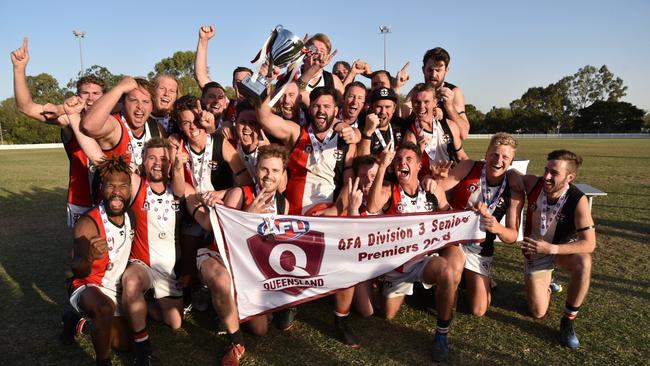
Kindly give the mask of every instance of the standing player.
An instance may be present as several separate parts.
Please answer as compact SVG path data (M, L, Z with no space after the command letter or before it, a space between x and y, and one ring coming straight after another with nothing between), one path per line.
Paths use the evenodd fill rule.
M525 256L525 288L529 309L533 317L540 318L546 314L550 300L550 285L553 268L557 266L568 272L570 277L564 311L560 326L560 344L573 349L580 347L574 328L574 321L589 289L591 274L592 254L596 246L596 235L590 207L587 197L572 184L575 180L582 158L569 150L555 150L548 154L544 175L540 177L534 176L525 176L524 181L528 195L528 201L524 240L521 245Z
M455 245L438 250L438 255L425 256L408 262L399 268L384 275L383 308L386 318L391 319L395 317L406 296L413 294L413 282L421 282L425 288L430 288L433 284L437 284L435 298L438 317L432 357L435 362L446 361L448 354L448 345L447 336L453 313L453 307L456 291L462 274L464 259L461 249ZM423 212L445 211L449 209L444 191L437 185L434 190L435 194L425 191L417 177L422 165L420 160L421 152L415 143L405 142L397 150L393 165L397 178L397 184L383 183L386 170L393 160L393 153L386 149L382 154L378 171L370 191L367 207L368 212L377 212L383 209L386 214L401 214Z
M133 237L133 230L136 226L131 214L127 214L128 204L130 197L131 171L124 155L104 160L97 166L102 178L101 188L103 197L102 202L79 219L74 228L74 245L73 258L71 267L75 277L73 281L70 302L75 309L93 320L91 336L96 355L97 365L111 365L110 354L111 346L121 352L129 348L128 327L125 318L121 317L119 285L121 276L127 265Z
M491 299L490 275L494 250L494 241L497 235L502 242L514 243L517 239L524 193L513 189L508 183L507 171L513 161L518 143L511 135L504 133L497 133L491 139L486 152L484 161L463 160L450 172L447 178L438 183L446 192L451 190L450 203L454 209L477 209L482 216L482 223L486 233L486 240L481 243L460 244L465 256L465 264L463 273L468 295L471 313L477 316L483 316L489 307ZM506 226L498 223L506 215Z
M170 180L171 160L171 146L167 140L160 138L153 138L146 142L144 148L143 177L133 174L131 188L133 199L131 206L138 223L129 262L122 278L123 294L122 303L129 318L135 344L135 365L147 365L151 363L151 345L146 325L147 315L156 320L162 321L173 329L177 329L181 326L183 314L182 288L179 281L180 245L180 230L181 226L179 200L184 194L185 183L183 174L184 162L179 155L174 164L173 178ZM145 294L149 290L155 301L151 303L145 302Z

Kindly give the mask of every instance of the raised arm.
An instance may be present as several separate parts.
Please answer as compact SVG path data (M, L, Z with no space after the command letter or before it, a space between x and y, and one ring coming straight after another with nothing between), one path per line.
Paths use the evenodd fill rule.
M384 180L386 169L391 165L395 152L387 148L381 153L380 158L379 167L375 178L369 192L367 202L367 211L370 213L377 213L383 208L390 197L390 190L388 186L384 186Z
M208 74L207 57L207 52L209 40L217 33L213 26L201 26L199 29L199 36L196 53L194 69L195 78L201 88L211 81Z
M81 123L81 131L87 135L97 140L102 148L110 148L116 144L121 135L119 123L111 114L114 107L120 100L122 96L137 88L138 85L134 78L126 76L118 84L107 93L100 98L87 110Z
M97 141L87 136L80 131L81 114L85 106L85 101L77 96L72 96L64 102L63 106L69 125L73 132L76 139L83 151L90 160L93 165L97 165L104 157L103 152Z
M258 121L266 133L276 138L281 140L283 144L289 148L292 147L299 135L300 131L300 126L292 121L286 120L279 116L273 113L272 109L268 105L269 98L268 98L258 106L256 106L256 112Z
M67 126L67 119L64 118L58 119L58 117L64 115L63 107L59 105L55 105L50 103L43 104L38 104L33 101L31 94L29 90L26 75L26 67L29 61L28 40L25 36L22 46L11 53L11 60L13 65L14 87L15 102L17 107L20 112L33 119L43 122L47 122L57 124L63 126Z
M228 163L234 175L234 178L236 185L240 186L253 184L254 183L253 179L248 172L248 170L237 152L237 151L227 139L223 139L222 148L222 152L224 160Z

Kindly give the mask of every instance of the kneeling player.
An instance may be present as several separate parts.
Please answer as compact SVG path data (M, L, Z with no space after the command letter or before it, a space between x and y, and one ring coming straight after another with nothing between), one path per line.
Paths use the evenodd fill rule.
M451 321L456 290L459 284L464 262L463 253L457 245L439 250L438 255L426 256L408 262L401 267L386 274L383 288L385 316L390 319L395 317L406 295L413 294L413 282L421 282L426 288L436 284L436 304L438 316L433 354L434 361L439 362L445 360L448 354L447 335ZM444 193L440 187L435 187L435 194L425 192L417 178L421 168L421 152L418 146L410 142L405 142L398 148L393 168L397 176L397 184L383 184L385 171L393 159L389 150L383 152L378 171L370 192L367 208L368 212L376 212L387 206L385 214L401 214L423 212L431 212L450 209Z
M478 209L482 217L482 222L487 235L484 243L467 243L460 246L465 256L465 264L463 274L471 311L475 316L483 316L489 307L491 298L490 275L494 250L494 241L497 235L503 242L514 243L517 239L521 210L523 203L523 192L512 189L508 183L507 171L513 161L518 142L510 135L505 133L497 133L492 137L485 155L485 161L462 160L451 172L448 177L439 183L447 191L453 188L449 204L456 209ZM506 215L506 227L498 222Z
M121 276L127 265L132 242L135 224L130 214L126 214L130 197L131 172L124 156L103 160L98 166L102 179L101 190L104 198L101 203L79 219L74 228L74 253L71 267L74 275L72 292L70 302L74 309L93 320L91 336L96 355L97 365L111 365L110 354L110 347L123 351L129 348L128 326L120 311L119 288Z
M146 326L147 315L156 320L161 320L173 329L177 329L182 325L183 313L182 290L177 269L179 265L181 219L178 200L184 193L185 185L183 171L185 160L175 159L173 179L170 179L171 157L171 146L167 140L155 137L145 143L143 153L143 163L140 170L144 172L144 177L133 174L131 188L133 197L132 208L138 222L129 263L122 278L123 294L122 302L129 318L135 344L135 365L149 365L151 358L151 346ZM155 301L147 302L144 295L149 290Z
M577 349L579 342L574 330L574 321L589 289L591 273L591 257L596 245L596 235L590 207L587 197L572 184L576 177L578 168L582 162L582 158L567 150L555 150L548 154L544 175L542 177L526 176L524 180L528 199L524 241L521 247L526 257L525 264L525 288L529 309L533 317L540 318L546 314L550 300L550 291L549 286L553 269L557 266L568 272L570 276L564 312L560 326L560 345Z
M289 209L289 202L277 191L285 173L288 157L286 149L275 144L259 147L256 171L256 186L249 186L235 187L228 192L224 200L226 206L244 210L248 212L263 213L275 212L279 214L287 214ZM229 270L225 267L215 243L206 248L200 248L197 253L197 266L203 283L208 286L212 294L213 305L226 327L231 343L222 360L222 365L238 365L240 360L244 353L243 336L239 326L239 317L236 305L231 293L231 279ZM209 211L203 205L197 205L191 196L187 201L194 214L195 219L207 230L211 228L209 217ZM257 335L266 335L268 327L266 314L252 318L248 323L252 332Z

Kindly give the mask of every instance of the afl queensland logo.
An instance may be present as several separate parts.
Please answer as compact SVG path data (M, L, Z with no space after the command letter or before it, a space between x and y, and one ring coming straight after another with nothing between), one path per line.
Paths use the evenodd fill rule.
M281 291L294 296L299 294L307 288L324 287L324 280L319 274L324 254L325 241L323 232L310 231L308 221L281 218L272 220L270 230L275 240L265 240L264 236L269 234L268 226L266 222L259 225L257 229L257 234L247 239L248 248L258 268L265 279L260 285L267 291Z
M266 221L257 226L257 232L259 235L264 236L272 234L275 240L294 240L301 237L309 231L309 222L301 220L289 219L277 219L270 223L271 227L269 228Z

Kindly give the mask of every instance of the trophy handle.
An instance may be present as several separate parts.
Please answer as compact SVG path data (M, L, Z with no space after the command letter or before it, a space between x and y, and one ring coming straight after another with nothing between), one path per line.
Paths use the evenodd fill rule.
M260 69L263 63L266 62L267 58L266 56L268 52L268 48L271 43L272 39L274 39L276 34L275 29L269 36L266 40L257 57L251 62L253 63L252 68L254 71L251 77L252 80L256 80L260 73ZM272 72L271 68L268 70Z
M296 67L304 60L305 55L303 54L296 60L290 65L291 71L289 77L285 80L287 80L276 93L269 102L268 106L272 108L278 101L284 93L287 85L293 80L299 68L300 67Z

